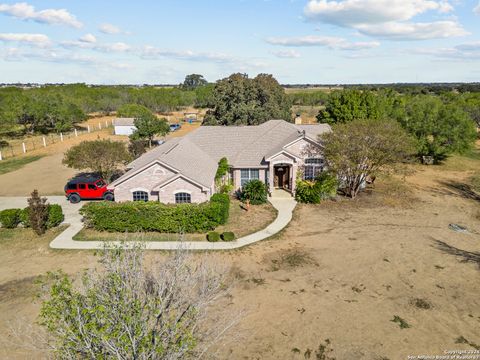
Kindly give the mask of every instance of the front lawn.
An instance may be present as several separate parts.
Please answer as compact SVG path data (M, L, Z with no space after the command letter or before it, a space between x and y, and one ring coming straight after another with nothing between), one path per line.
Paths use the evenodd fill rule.
M25 246L29 246L34 243L37 244L43 244L47 245L56 237L66 229L69 225L61 225L48 230L41 236L37 236L31 228L18 228L12 229L0 228L0 249L4 249L13 247L20 248Z
M236 199L230 201L230 215L227 224L219 226L214 230L220 233L225 232L233 232L237 238L245 236L261 230L269 225L276 218L277 212L275 208L269 203L263 205L251 206L249 211L245 211L242 207L242 203ZM132 234L116 232L103 232L92 229L84 229L74 236L74 240L83 241L106 241L131 240L132 235L135 240L146 241L175 241L179 240L180 235L167 233L149 232ZM206 234L201 234L196 233L192 234L184 234L183 241L206 241Z

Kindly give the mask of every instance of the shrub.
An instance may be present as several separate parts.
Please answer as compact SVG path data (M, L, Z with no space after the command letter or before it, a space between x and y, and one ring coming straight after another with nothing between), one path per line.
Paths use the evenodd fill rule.
M214 231L210 231L207 235L207 240L210 242L218 242L220 239L220 235L219 233Z
M47 228L51 228L56 227L61 224L64 220L64 215L61 206L57 204L51 204L53 205L48 205L48 211Z
M266 186L262 181L258 180L251 180L244 185L240 194L240 199L243 201L249 200L251 205L256 205L263 204L267 202L267 190Z
M314 181L310 181L298 180L296 186L295 197L298 202L305 203L309 203L318 204L322 200L335 196L337 189L338 185L337 180L335 176L326 172L322 172Z
M220 194L215 194L211 196L210 202L217 203L221 205L222 206L221 211L222 219L220 224L224 224L228 221L229 215L230 203L230 199L228 194L222 194L224 193Z
M233 232L223 232L223 234L221 236L222 240L225 241L231 241L235 240L235 236Z
M123 203L105 202L94 202L84 205L80 211L84 218L86 226L102 231L117 232L127 232L150 231L166 233L176 233L180 232L191 233L205 233L228 221L229 199L227 195L221 194L215 194L209 203L195 204L164 204L156 202L127 202Z
M0 222L2 226L2 227L12 229L12 228L16 228L20 222L20 209L5 209L7 210L0 211Z
M20 210L19 216L20 220L20 223L26 228L30 227L29 212L29 207L27 207L25 208Z
M64 220L64 215L61 206L57 204L47 204L48 208L48 215L46 225L48 229L55 227L61 224ZM20 222L23 226L27 228L31 226L29 221L30 216L29 207L20 210L19 216Z
M47 199L40 197L37 190L34 190L31 195L31 198L28 199L29 209L29 221L32 228L37 235L41 235L44 234L47 228L48 214L48 204L46 203Z

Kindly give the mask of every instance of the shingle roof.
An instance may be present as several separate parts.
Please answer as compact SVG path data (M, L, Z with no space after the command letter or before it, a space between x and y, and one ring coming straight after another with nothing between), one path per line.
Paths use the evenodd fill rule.
M202 126L183 137L173 138L143 155L128 165L131 170L112 184L114 185L149 163L158 160L176 169L181 173L207 187L212 185L218 165L218 161L225 156L233 167L256 167L265 166L264 158L282 150L284 146L297 139L303 137L303 130L311 139L316 139L319 134L330 131L330 126L325 124L313 125L297 125L281 120L271 120L260 125L254 126Z
M114 120L114 126L134 126L134 118L117 118L115 119Z

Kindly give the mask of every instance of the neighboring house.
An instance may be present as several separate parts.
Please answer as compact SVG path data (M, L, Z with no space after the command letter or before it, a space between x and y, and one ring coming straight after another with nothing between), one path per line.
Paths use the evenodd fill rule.
M313 179L317 173L323 170L323 158L319 155L310 158L307 150L312 146L321 148L317 136L330 130L330 126L326 124L310 125L297 125L281 120L271 120L257 126L202 126L183 137L173 138L145 154L128 165L128 171L109 186L114 192L116 201L142 201L153 200L165 203L206 202L215 191L214 180L220 158L226 157L231 167L229 175L236 189L240 188L247 182L253 179L258 179L266 183L270 192L275 188L281 188L294 194L297 175L307 179Z
M116 118L113 123L114 125L114 134L117 135L124 135L129 136L133 134L137 129L134 123L135 118Z

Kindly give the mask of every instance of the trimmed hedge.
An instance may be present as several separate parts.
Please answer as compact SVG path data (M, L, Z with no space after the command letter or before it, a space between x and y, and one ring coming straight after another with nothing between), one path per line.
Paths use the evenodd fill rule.
M235 236L233 232L223 232L221 236L222 240L227 242L235 240Z
M64 215L61 206L57 204L50 204L48 208L48 213L47 228L51 228L59 226L64 220Z
M4 209L6 210L0 211L0 222L2 226L2 227L11 229L15 228L19 225L20 221L20 209Z
M190 233L204 233L214 229L228 220L229 204L229 197L222 194L212 195L211 201L199 204L164 204L157 202L126 202L122 203L106 202L92 202L83 206L80 211L84 218L85 225L96 230L112 232L148 232L177 233L181 232Z
M210 242L217 242L219 241L221 237L219 233L214 231L210 231L212 232L208 232L207 236L207 240Z
M48 204L48 211L47 228L49 229L57 226L61 224L64 220L64 216L63 211L60 205L56 204ZM25 228L30 227L29 212L29 207L19 210L20 212L19 214L20 222Z

